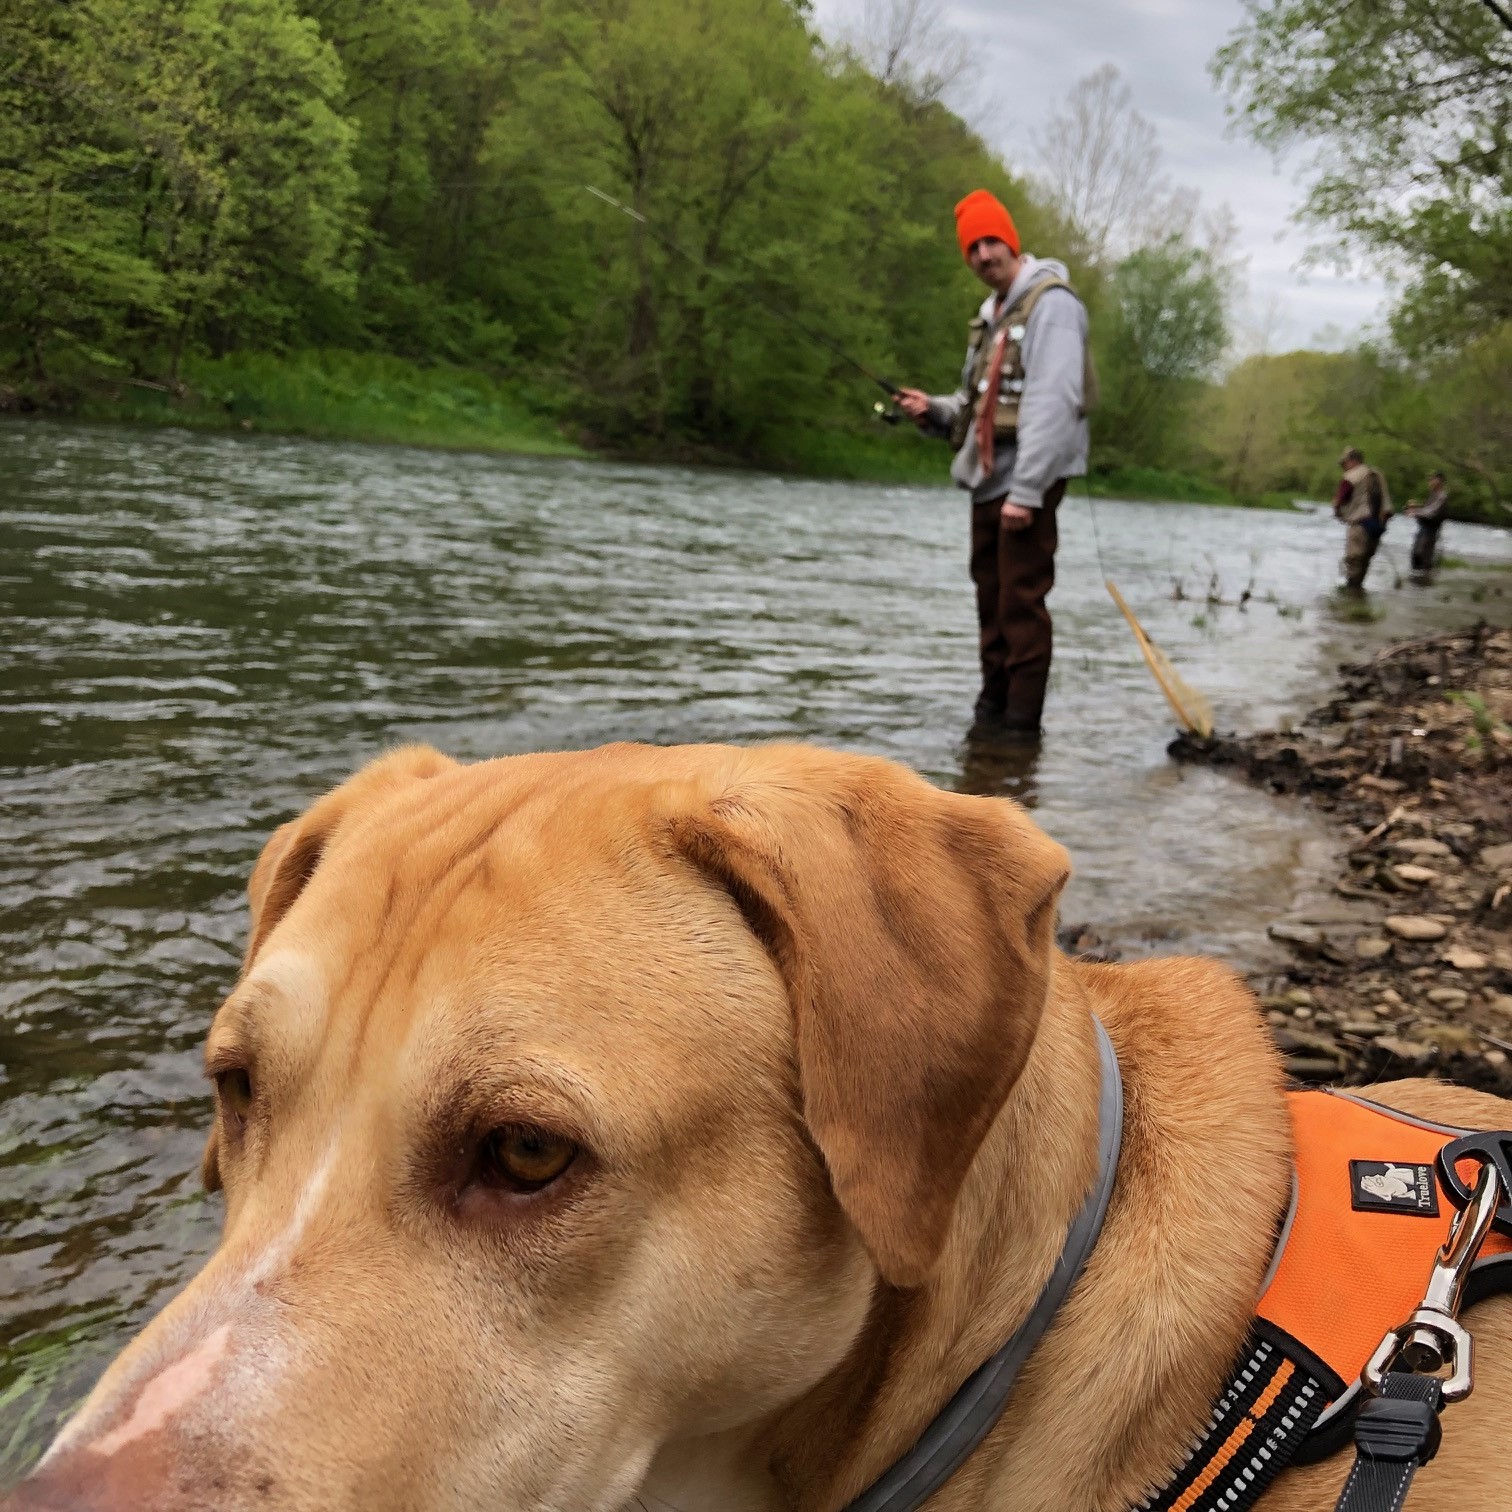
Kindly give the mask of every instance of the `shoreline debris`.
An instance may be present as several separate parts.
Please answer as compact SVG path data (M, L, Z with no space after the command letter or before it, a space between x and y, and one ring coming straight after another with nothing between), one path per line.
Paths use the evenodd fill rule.
M1268 932L1293 955L1289 964L1250 976L1291 1072L1297 1080L1354 1083L1429 1072L1504 1095L1512 1094L1512 630L1483 623L1473 628L1391 645L1366 661L1341 667L1341 692L1292 729L1203 740L1183 733L1168 748L1176 760L1230 769L1258 786L1311 803L1341 826L1343 843L1332 890L1336 903L1302 900Z

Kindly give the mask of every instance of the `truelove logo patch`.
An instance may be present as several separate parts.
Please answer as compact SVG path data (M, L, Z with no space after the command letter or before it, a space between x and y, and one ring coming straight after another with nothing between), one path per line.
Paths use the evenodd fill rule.
M1362 1211L1385 1211L1436 1217L1439 1211L1437 1186L1432 1165L1426 1164L1355 1160L1350 1162L1352 1208Z

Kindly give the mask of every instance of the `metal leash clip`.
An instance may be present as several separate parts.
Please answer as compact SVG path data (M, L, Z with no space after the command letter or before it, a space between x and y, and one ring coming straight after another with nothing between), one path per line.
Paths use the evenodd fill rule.
M1471 1335L1456 1321L1470 1269L1496 1218L1501 1197L1502 1178L1495 1161L1481 1157L1483 1163L1467 1205L1457 1213L1445 1243L1438 1251L1422 1303L1406 1322L1387 1333L1366 1364L1361 1376L1366 1390L1379 1397L1387 1372L1399 1366L1414 1374L1430 1375L1447 1368L1450 1374L1441 1382L1444 1402L1458 1402L1469 1396L1473 1388Z

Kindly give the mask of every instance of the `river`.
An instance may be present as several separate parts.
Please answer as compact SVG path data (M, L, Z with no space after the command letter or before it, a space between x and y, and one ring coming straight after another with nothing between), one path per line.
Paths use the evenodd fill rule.
M9 421L0 430L0 1307L0 1486L16 1476L122 1341L191 1273L215 1241L219 1207L199 1194L196 1170L208 1106L198 1052L210 1016L238 968L246 873L269 831L369 757L398 742L427 741L462 759L631 739L658 742L806 739L898 758L944 786L1019 796L1071 851L1077 868L1062 912L1156 949L1220 949L1242 964L1265 951L1264 931L1327 843L1310 813L1164 756L1172 721L1103 585L1096 550L1144 623L1228 728L1267 725L1316 701L1340 660L1395 638L1473 619L1512 576L1450 571L1431 587L1394 586L1391 560L1377 559L1369 622L1351 619L1332 592L1342 531L1326 516L1072 499L1063 508L1055 609L1058 648L1043 748L1033 763L980 750L965 740L976 676L963 501L951 489L843 484L731 473ZM1506 534L1450 525L1448 550L1487 563L1512 561ZM1386 550L1404 570L1409 526L1397 524Z

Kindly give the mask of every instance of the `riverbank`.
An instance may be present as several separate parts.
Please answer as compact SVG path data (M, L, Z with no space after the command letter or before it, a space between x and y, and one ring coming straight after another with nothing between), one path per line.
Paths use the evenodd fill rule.
M504 384L471 369L443 364L421 365L385 354L306 350L292 355L238 354L224 359L188 359L180 387L81 373L45 385L0 385L0 411L140 426L173 426L194 430L293 435L323 440L397 444L530 455L582 456L588 454L563 434L545 398L522 386Z
M445 364L421 364L387 354L308 350L285 355L248 353L217 359L189 358L179 389L83 369L46 385L0 381L0 413L37 414L95 422L307 437L316 439L533 456L570 456L752 468L808 477L900 484L944 484L948 452L907 425L887 426L865 417L870 399L858 390L855 427L815 426L786 434L754 456L675 439L651 442L630 452L585 432L556 396L522 382L502 381L467 368ZM1095 473L1086 483L1092 496L1288 510L1295 506L1286 494L1244 499L1201 479L1154 468L1124 467Z
M1315 806L1338 826L1342 848L1329 894L1304 897L1269 932L1291 961L1251 976L1294 1078L1307 1082L1364 1082L1385 1077L1428 1073L1512 1095L1512 630L1482 623L1471 629L1388 646L1366 661L1342 667L1338 694L1295 727L1243 737L1179 738L1170 749L1177 760L1227 769L1257 786Z

